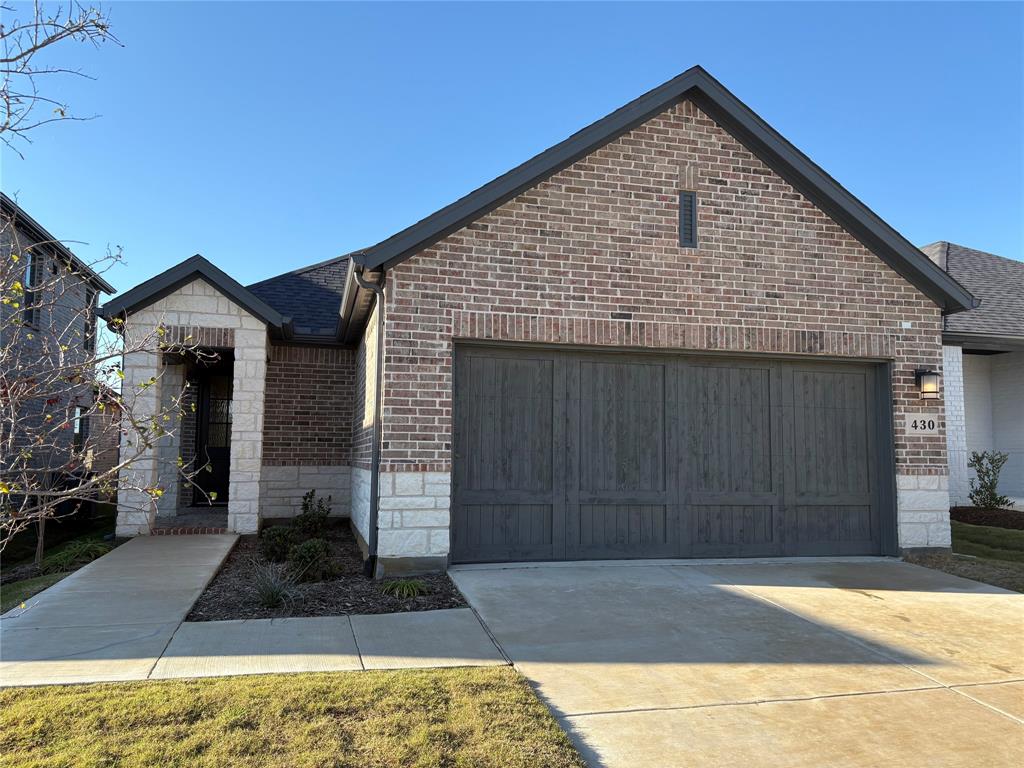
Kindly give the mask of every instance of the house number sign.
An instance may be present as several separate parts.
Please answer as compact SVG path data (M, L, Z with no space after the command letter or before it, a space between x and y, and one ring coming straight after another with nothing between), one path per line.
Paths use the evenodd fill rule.
M939 420L937 414L931 413L907 413L905 416L905 431L909 434L934 434L938 432L938 428Z

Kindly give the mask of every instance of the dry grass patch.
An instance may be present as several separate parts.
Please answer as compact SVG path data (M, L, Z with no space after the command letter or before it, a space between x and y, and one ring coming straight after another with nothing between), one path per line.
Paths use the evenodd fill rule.
M164 681L0 690L0 753L4 766L275 766L300 768L308 766L450 767L513 768L520 767L582 768L583 762L546 709L514 669L492 668L256 676L185 681Z

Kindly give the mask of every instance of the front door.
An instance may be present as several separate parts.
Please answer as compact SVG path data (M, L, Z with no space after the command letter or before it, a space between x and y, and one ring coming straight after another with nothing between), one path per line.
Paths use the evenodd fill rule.
M228 500L230 455L232 388L233 378L231 373L206 373L200 378L198 396L198 419L196 435L196 448L194 504L226 504Z

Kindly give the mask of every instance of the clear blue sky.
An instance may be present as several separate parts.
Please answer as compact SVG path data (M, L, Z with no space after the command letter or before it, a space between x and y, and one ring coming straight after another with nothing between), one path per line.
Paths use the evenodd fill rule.
M62 83L58 93L80 112L102 115L92 122L54 125L39 130L23 161L7 151L3 157L2 186L58 237L87 242L74 248L86 259L100 255L109 243L123 245L128 264L108 277L122 290L199 251L243 282L250 282L380 241L694 64L701 65L916 245L944 239L1019 259L1024 257L1024 108L1024 6L1010 3L810 4L404 4L138 3L110 5L121 48L77 49L59 59L82 67L97 79Z

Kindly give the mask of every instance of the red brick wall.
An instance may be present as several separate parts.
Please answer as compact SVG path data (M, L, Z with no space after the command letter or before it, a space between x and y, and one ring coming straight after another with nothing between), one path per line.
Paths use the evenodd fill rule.
M702 350L754 351L894 359L898 471L913 474L945 473L945 435L903 436L899 415L903 409L942 411L942 402L922 403L913 385L913 370L918 364L942 369L940 310L688 101L647 122L389 272L386 355L383 465L390 470L450 470L452 344L455 337ZM677 242L678 190L695 189L699 196L699 248L681 248Z
M354 382L354 354L352 350L311 346L272 345L269 349L264 410L263 466L328 466L348 464L350 459Z

